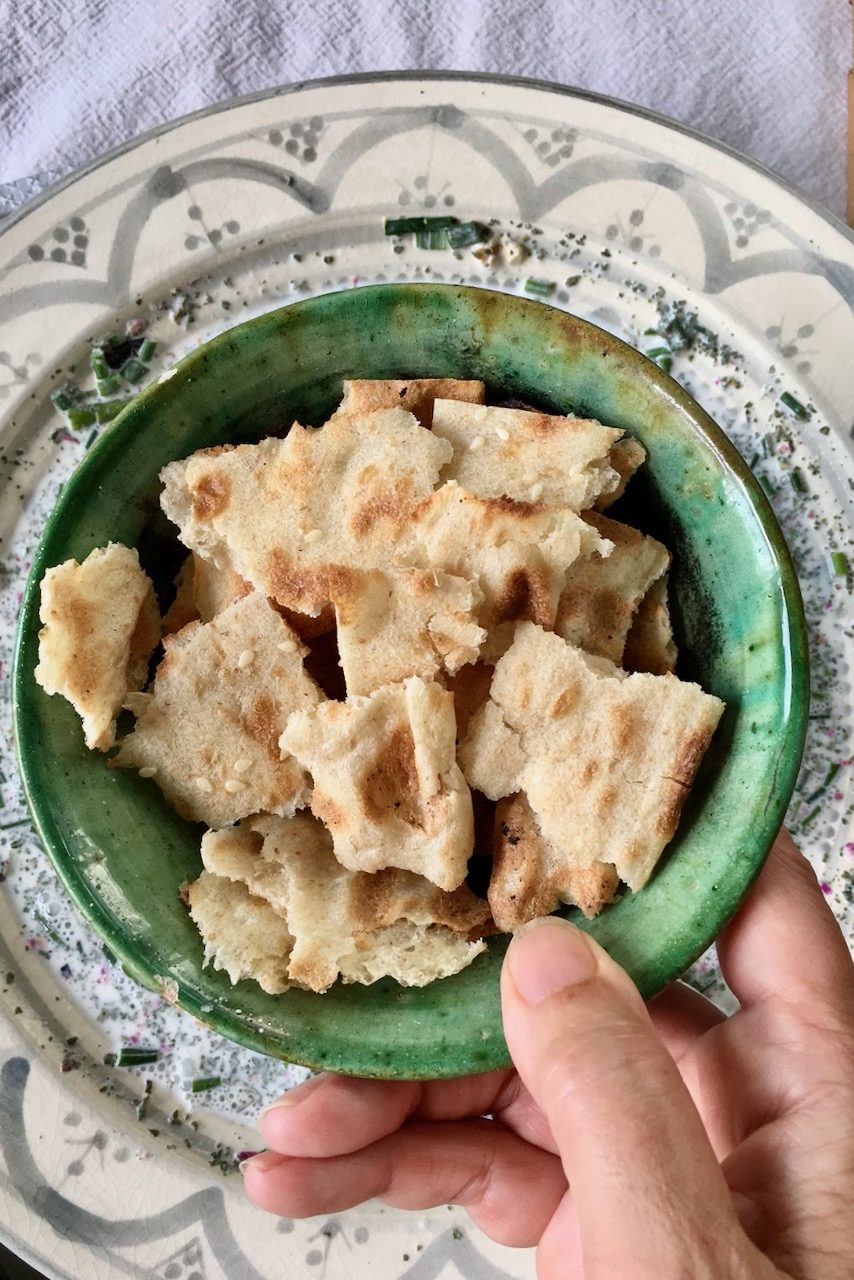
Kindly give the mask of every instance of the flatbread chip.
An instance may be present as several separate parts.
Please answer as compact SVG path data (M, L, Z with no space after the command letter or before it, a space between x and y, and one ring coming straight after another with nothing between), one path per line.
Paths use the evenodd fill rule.
M525 502L531 501L568 508L577 512L588 509L601 494L613 491L620 479L609 463L610 448L623 436L620 430L604 426L597 421L511 408L466 404L451 400L436 400L433 416L433 433L451 442L454 458L442 469L442 480L456 480L463 489L482 497L508 497Z
M252 591L253 587L230 567L222 568L194 552L193 557L193 599L199 617L202 622L208 622L232 604L248 595Z
M594 504L596 510L604 510L615 503L623 495L630 480L646 459L646 451L639 441L630 436L626 436L612 445L609 455L609 465L618 474L618 482L615 488L599 495Z
M674 834L687 792L724 708L722 701L671 675L626 674L604 659L590 656L530 623L521 623L511 647L496 666L488 703L474 716L459 755L468 783L494 799L523 790L545 838L572 866L587 867L598 861L613 863L620 878L635 890L645 884L662 850Z
M184 461L170 463L161 473L164 489L161 500L166 515L178 525L182 542L221 568L230 568L282 606L316 617L331 598L334 588L348 580L349 569L381 567L388 563L389 547L399 540L415 504L434 489L441 466L451 458L451 445L423 429L412 415L397 407L366 415L334 418L317 431L295 424L285 438L198 453Z
M593 918L614 897L619 881L614 865L601 862L582 867L572 865L562 853L545 840L524 795L516 795L499 800L496 808L493 845L493 866L488 893L489 903L496 926L503 931L513 931L532 919L551 914L561 903L578 906L588 918Z
M185 817L219 828L259 810L288 815L308 802L308 778L292 756L281 759L277 741L291 712L316 706L322 695L303 668L304 647L265 597L255 592L221 612L209 624L193 623L166 641L166 654L157 671L152 694L136 694L132 707L138 717L135 730L125 738L113 764L143 770L157 782L167 799Z
M175 595L173 600L162 620L162 634L168 636L180 630L191 622L199 619L193 596L194 557L192 553L184 559L174 581Z
M470 721L474 715L487 700L494 670L493 666L480 662L462 666L455 674L446 676L444 684L453 692L458 741L464 738Z
M265 900L253 894L243 885L204 870L198 879L187 887L187 900L191 917L199 930L204 944L204 964L226 972L233 984L251 977L269 994L275 995L286 991L291 984L287 975L287 963L292 940L285 921Z
M343 703L328 701L315 710L292 714L281 737L281 746L311 772L315 784L310 807L332 832L335 856L348 869L375 872L391 866L414 871L446 890L456 889L465 878L467 860L473 848L473 818L470 792L456 763L453 694L441 687L412 676L402 684L387 685L367 697L354 697Z
M480 589L465 580L434 569L392 569L387 571L371 570L351 577L333 596L337 619L338 643L348 694L365 695L386 684L397 683L414 674L428 680L443 670L453 673L466 663L475 661L487 633L474 622L474 612L481 599Z
M433 416L433 405L436 400L462 401L483 404L485 399L485 387L481 381L438 378L403 380L343 380L343 397L336 414L363 414L396 406L411 412L424 427L430 427Z
M317 992L325 991L336 979L369 984L387 975L408 986L420 986L459 971L485 949L481 937L490 924L489 905L463 886L449 894L412 872L390 868L373 874L345 870L333 855L331 834L313 816L300 812L292 820L259 815L225 831L207 832L201 844L205 869L243 884L252 894L265 898L285 918L292 940L287 968L289 981Z
M619 665L635 611L652 583L666 571L670 561L669 552L662 544L630 527L590 511L582 518L614 547L606 558L595 552L569 566L553 629L566 640L590 653L604 657Z
M129 691L140 690L147 680L149 658L160 637L160 613L151 582L140 566L137 551L113 542L105 548L92 551L81 563L71 559L46 571L41 583L39 661L34 673L37 683L49 694L59 694L68 700L81 717L86 745L91 749L108 750L115 742L116 718Z
M630 671L662 675L675 670L678 654L672 631L668 602L668 583L666 574L653 583L636 610L627 638L622 665Z
M519 502L512 498L478 497L450 481L420 503L413 514L411 530L413 549L408 554L450 574L476 582L484 597L476 613L477 621L488 633L480 657L492 662L512 640L514 622L530 619L545 627L553 626L568 567L580 557L598 549L607 554L609 544L601 539L594 528L569 509L550 507L541 502Z

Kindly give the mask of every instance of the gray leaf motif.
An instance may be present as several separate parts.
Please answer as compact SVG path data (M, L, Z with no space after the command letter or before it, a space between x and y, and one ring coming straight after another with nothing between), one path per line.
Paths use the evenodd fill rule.
M200 1228L208 1247L225 1275L239 1275L242 1280L265 1280L241 1251L228 1223L222 1190L214 1186L193 1194L166 1210L149 1216L121 1219L108 1219L87 1210L47 1184L34 1160L24 1122L24 1099L30 1071L29 1061L21 1057L12 1057L5 1062L0 1073L0 1146L8 1172L8 1181L32 1214L48 1224L60 1238L96 1249L101 1257L106 1255L118 1273L143 1274L113 1251L165 1239L194 1227Z

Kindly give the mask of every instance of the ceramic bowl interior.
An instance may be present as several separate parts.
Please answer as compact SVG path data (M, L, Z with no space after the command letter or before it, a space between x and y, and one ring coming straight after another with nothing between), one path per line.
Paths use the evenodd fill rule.
M144 565L165 597L182 552L158 505L158 473L165 462L217 443L250 441L285 429L290 422L322 423L339 401L342 378L440 376L484 379L490 401L514 397L550 411L579 413L625 429L643 442L649 458L614 513L662 539L674 554L671 591L680 673L726 701L726 711L696 781L675 838L648 886L583 924L626 967L647 997L678 975L702 952L733 912L760 868L785 812L801 756L807 714L808 678L803 614L798 587L783 539L763 494L732 445L690 397L648 360L598 328L535 301L473 288L408 284L365 287L299 302L229 330L182 361L171 378L145 390L104 433L67 484L44 532L21 611L15 674L15 724L24 785L39 833L69 893L134 979L158 990L170 979L179 1005L229 1038L287 1060L361 1075L425 1078L473 1073L506 1064L497 982L506 938L491 939L488 952L461 974L420 989L404 989L388 979L369 987L337 985L323 997L296 990L271 998L248 980L233 987L224 974L202 966L202 943L179 898L179 885L198 874L200 828L182 820L163 800L155 784L125 770L109 770L100 754L85 750L78 718L63 698L46 696L36 685L39 580L46 568L114 540L137 546Z

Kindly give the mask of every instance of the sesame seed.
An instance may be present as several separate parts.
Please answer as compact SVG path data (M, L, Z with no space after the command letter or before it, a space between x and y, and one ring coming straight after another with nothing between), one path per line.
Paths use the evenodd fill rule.
M251 767L251 760L248 758L241 758L234 763L233 768L234 772L239 774L244 773Z
M544 488L543 484L538 482L531 487L530 494L530 501L535 502L542 496Z
M298 647L295 641L291 639L288 639L278 644L277 649L284 653L291 653L296 651Z
M203 777L198 777L194 780L196 785L199 790L205 793L210 793L213 789L212 785L208 779Z
M503 441L509 440L509 432L505 428L501 427L495 427L495 433L498 438Z
M157 767L153 766L145 766L139 770L139 776L146 779L153 778L157 773Z
M237 665L238 669L244 669L251 665L255 657L255 652L251 649L245 649L240 654L237 660Z
M477 435L472 440L469 447L471 451L475 451L481 448L485 442L483 435Z
M243 789L245 784L237 779L229 778L224 784L225 791L230 794L234 794Z
M319 529L316 528L309 531L305 534L304 541L307 543L315 543L323 537L323 532Z

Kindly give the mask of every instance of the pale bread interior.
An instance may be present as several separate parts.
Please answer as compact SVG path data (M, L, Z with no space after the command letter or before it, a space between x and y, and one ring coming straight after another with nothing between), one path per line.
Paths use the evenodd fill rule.
M151 581L140 566L136 550L111 542L106 548L93 550L81 563L71 560L45 571L41 584L39 660L33 675L45 692L66 698L82 718L85 743L90 749L107 750L114 744L117 718L128 693L142 688L147 678L149 659L160 637L160 613Z

